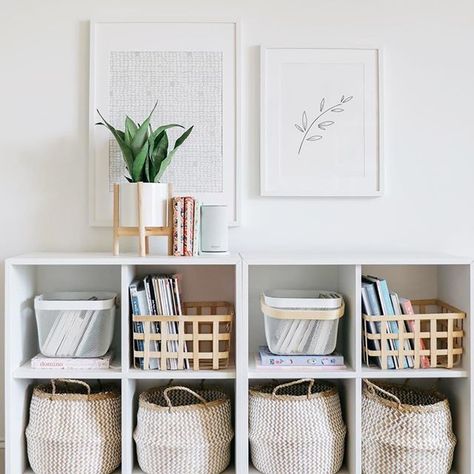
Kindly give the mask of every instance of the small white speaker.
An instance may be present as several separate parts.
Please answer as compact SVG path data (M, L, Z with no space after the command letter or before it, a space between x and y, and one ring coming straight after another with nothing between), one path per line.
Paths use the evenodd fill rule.
M201 205L201 254L220 254L228 252L228 227L227 206L223 205Z

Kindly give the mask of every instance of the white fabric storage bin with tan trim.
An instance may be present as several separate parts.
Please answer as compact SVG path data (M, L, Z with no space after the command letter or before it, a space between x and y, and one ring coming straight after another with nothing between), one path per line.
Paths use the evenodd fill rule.
M278 385L272 384L261 385L250 389L249 408L249 435L252 461L256 469L264 474L302 473L309 474L334 474L339 471L343 462L346 431L346 427L343 421L339 396L336 387L328 382L310 379L302 379Z
M367 474L384 474L388 473L405 474L421 473L426 474L450 474L456 440L452 428L452 421L448 399L437 391L421 390L402 385L377 383L364 380L362 407L362 473Z
M276 293L267 291L261 295L261 309L264 316L265 332L267 342L270 352L280 355L327 355L332 353L336 346L339 320L344 314L344 302L342 296L337 293L325 291L285 290L280 290ZM288 295L288 297L274 296L276 295Z
M34 388L30 408L29 424L26 429L27 450L30 466L35 474L110 474L121 464L121 401L119 391L114 387L93 387L82 381L60 379Z
M181 474L185 473L202 474L219 474L226 469L230 461L230 446L234 435L231 423L231 404L229 396L219 390L194 390L181 386L171 386L151 389L140 394L136 428L133 436L136 443L139 467L147 474Z

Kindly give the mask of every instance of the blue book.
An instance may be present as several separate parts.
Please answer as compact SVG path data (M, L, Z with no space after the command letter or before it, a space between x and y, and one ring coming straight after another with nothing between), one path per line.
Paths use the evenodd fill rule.
M394 316L395 314L387 283L385 279L381 279L377 277L368 276L366 279L375 283L377 290L382 309L382 313L387 316ZM388 326L392 334L398 334L398 325L396 321L389 321ZM399 341L395 339L390 341L393 345L394 350L399 350ZM403 363L403 368L407 368L409 367L405 357ZM398 366L398 358L394 357L395 363Z
M365 314L372 316L381 315L382 311L379 302L376 290L376 284L368 281L362 281L362 298ZM380 322L369 322L369 329L371 333L381 333ZM393 369L396 367L393 356L387 356L387 365L388 369ZM379 341L373 341L375 350L380 350ZM380 358L376 358L380 367L382 367ZM390 340L387 343L387 348L391 350ZM363 280L366 280L365 276Z

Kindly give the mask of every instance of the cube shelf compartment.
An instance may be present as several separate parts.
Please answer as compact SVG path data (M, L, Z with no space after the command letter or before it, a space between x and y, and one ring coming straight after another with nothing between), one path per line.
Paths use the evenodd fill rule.
M257 473L250 461L248 449L248 386L262 380L275 379L320 378L335 382L340 388L343 411L348 430L344 463L341 473L360 474L361 445L360 440L362 379L414 380L417 385L430 386L437 381L438 389L448 395L453 413L454 430L458 440L454 457L453 471L459 474L471 473L471 435L474 413L470 406L470 399L474 396L471 375L473 363L470 322L471 305L474 300L470 259L436 255L357 255L249 254L219 257L155 257L113 256L106 254L39 254L16 257L6 261L6 326L6 472L13 474L29 472L24 433L28 418L28 409L32 386L39 381L52 378L106 379L120 384L122 395L122 466L118 472L124 474L139 473L132 436L135 425L138 392L149 387L169 383L169 379L196 386L204 379L205 384L222 386L233 395L235 431L233 463L225 473ZM128 286L133 279L151 273L181 273L185 300L229 301L235 308L231 364L224 370L142 370L134 368L130 328ZM360 282L363 272L387 278L391 288L406 297L416 299L437 297L467 313L464 322L464 351L460 364L452 368L389 370L365 366L362 355L362 325L360 295ZM344 296L347 310L340 322L336 350L344 355L347 369L319 371L315 369L281 370L256 368L255 357L259 346L265 344L264 324L258 300L263 289L333 289ZM121 311L117 311L112 348L115 355L112 369L105 370L85 370L31 369L30 359L39 352L33 306L33 296L52 290L113 290L121 296Z

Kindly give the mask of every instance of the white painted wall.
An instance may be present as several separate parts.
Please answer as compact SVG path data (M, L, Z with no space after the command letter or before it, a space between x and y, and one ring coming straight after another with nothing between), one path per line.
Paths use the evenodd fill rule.
M88 22L92 16L111 18L240 18L242 22L243 81L242 108L242 227L231 230L231 244L234 249L399 249L443 251L474 255L474 224L472 211L474 167L474 135L472 131L474 103L474 63L471 56L474 39L474 2L467 0L448 1L438 0L233 0L128 0L14 0L2 2L0 13L0 164L1 235L0 258L35 250L110 250L111 230L89 228L88 223L87 183L88 135ZM384 197L371 199L292 199L259 197L259 72L258 45L263 44L289 47L352 46L382 47L384 51L386 193Z

